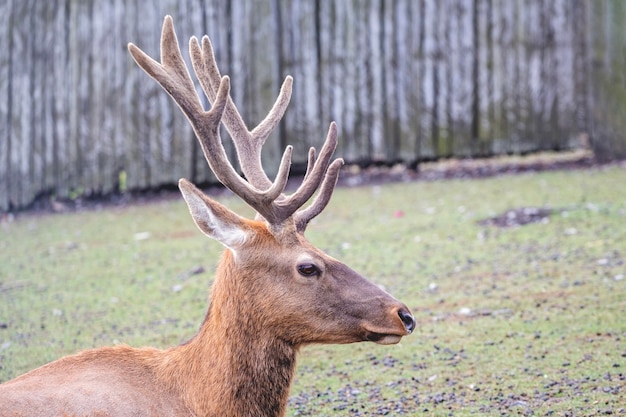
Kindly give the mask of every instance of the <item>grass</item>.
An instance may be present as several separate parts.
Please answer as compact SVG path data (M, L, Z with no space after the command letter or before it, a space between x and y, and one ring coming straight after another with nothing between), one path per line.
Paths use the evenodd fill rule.
M288 416L419 415L439 416L492 415L626 415L626 170L620 166L593 170L549 172L482 179L395 184L337 189L328 208L306 232L313 243L383 286L412 308L418 321L418 331L393 347L365 343L343 346L311 346L303 348L289 406ZM21 215L15 221L0 223L0 383L45 363L84 348L120 343L165 347L190 339L203 319L211 279L221 246L199 234L180 199L143 205L58 215ZM477 221L526 205L553 208L549 221L504 229L479 225ZM237 200L226 197L220 199L239 213L250 213Z

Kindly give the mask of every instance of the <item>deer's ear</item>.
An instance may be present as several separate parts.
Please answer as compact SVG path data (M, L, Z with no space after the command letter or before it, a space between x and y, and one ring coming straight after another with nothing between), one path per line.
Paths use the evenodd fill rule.
M220 242L227 247L233 250L237 250L245 243L249 230L243 218L234 213L224 206L209 198L193 184L182 178L179 182L179 188L187 204L192 217L196 224L203 233L212 238Z

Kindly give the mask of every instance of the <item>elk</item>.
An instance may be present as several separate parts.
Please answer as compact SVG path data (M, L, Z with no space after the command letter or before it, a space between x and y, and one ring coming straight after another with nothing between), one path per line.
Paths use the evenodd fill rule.
M220 76L209 37L190 39L190 51L192 66L202 89L212 104L209 111L204 109L181 53L171 17L166 16L162 27L160 64L131 43L128 50L140 67L163 87L188 118L200 143L209 166L219 180L257 212L256 219L243 218L209 197L184 178L180 180L179 187L193 219L200 230L226 247L216 271L206 316L197 334L186 343L169 349L135 348L122 345L95 349L64 357L0 385L0 416L284 416L298 351L301 346L313 343L347 343L370 341L382 344L395 344L415 329L415 320L406 306L347 266L310 244L303 235L307 224L325 208L333 192L343 160L330 161L337 143L337 128L333 122L318 156L312 147L308 155L308 168L299 188L287 196L284 191L289 173L292 148L286 147L275 181L270 180L261 166L261 147L272 130L280 121L290 100L292 78L287 77L273 106L264 120L249 131L230 97L228 76ZM234 141L243 178L228 160L220 138L220 126L222 122Z

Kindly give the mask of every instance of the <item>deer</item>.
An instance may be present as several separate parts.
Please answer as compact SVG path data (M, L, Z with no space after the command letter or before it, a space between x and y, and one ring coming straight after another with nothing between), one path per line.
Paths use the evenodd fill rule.
M202 233L226 247L216 269L207 313L196 335L181 345L165 349L119 345L92 349L66 356L0 385L0 416L165 416L276 417L285 415L290 388L295 372L297 355L302 346L316 343L343 344L367 341L383 344L395 344L415 330L416 322L409 308L381 288L310 243L303 235L307 226L327 205L335 188L343 159L331 159L337 145L337 127L333 121L318 155L314 147L309 150L307 168L300 186L288 196L285 191L293 148L286 146L274 182L269 179L261 164L261 149L266 139L281 120L291 97L292 77L286 77L275 102L265 118L250 131L230 96L230 78L220 74L209 37L191 37L189 45L192 66L201 87L210 103L209 110L205 110L180 50L172 18L165 16L161 36L161 62L154 60L131 42L127 47L134 61L168 93L190 122L210 168L221 183L256 211L254 219L242 217L206 194L185 178L179 181L179 187L193 220ZM222 124L233 141L243 176L230 163L220 137Z

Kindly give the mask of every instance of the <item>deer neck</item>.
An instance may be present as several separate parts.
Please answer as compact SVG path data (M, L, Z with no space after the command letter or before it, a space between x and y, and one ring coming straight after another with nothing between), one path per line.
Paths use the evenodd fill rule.
M234 277L233 256L227 252L218 269L212 292L209 310L198 334L188 342L172 350L172 357L177 359L170 362L168 371L180 391L187 393L187 405L198 416L260 416L275 417L284 416L291 383L295 370L297 347L269 335L255 319L255 311L241 310L246 308L245 295L235 289L238 277Z

